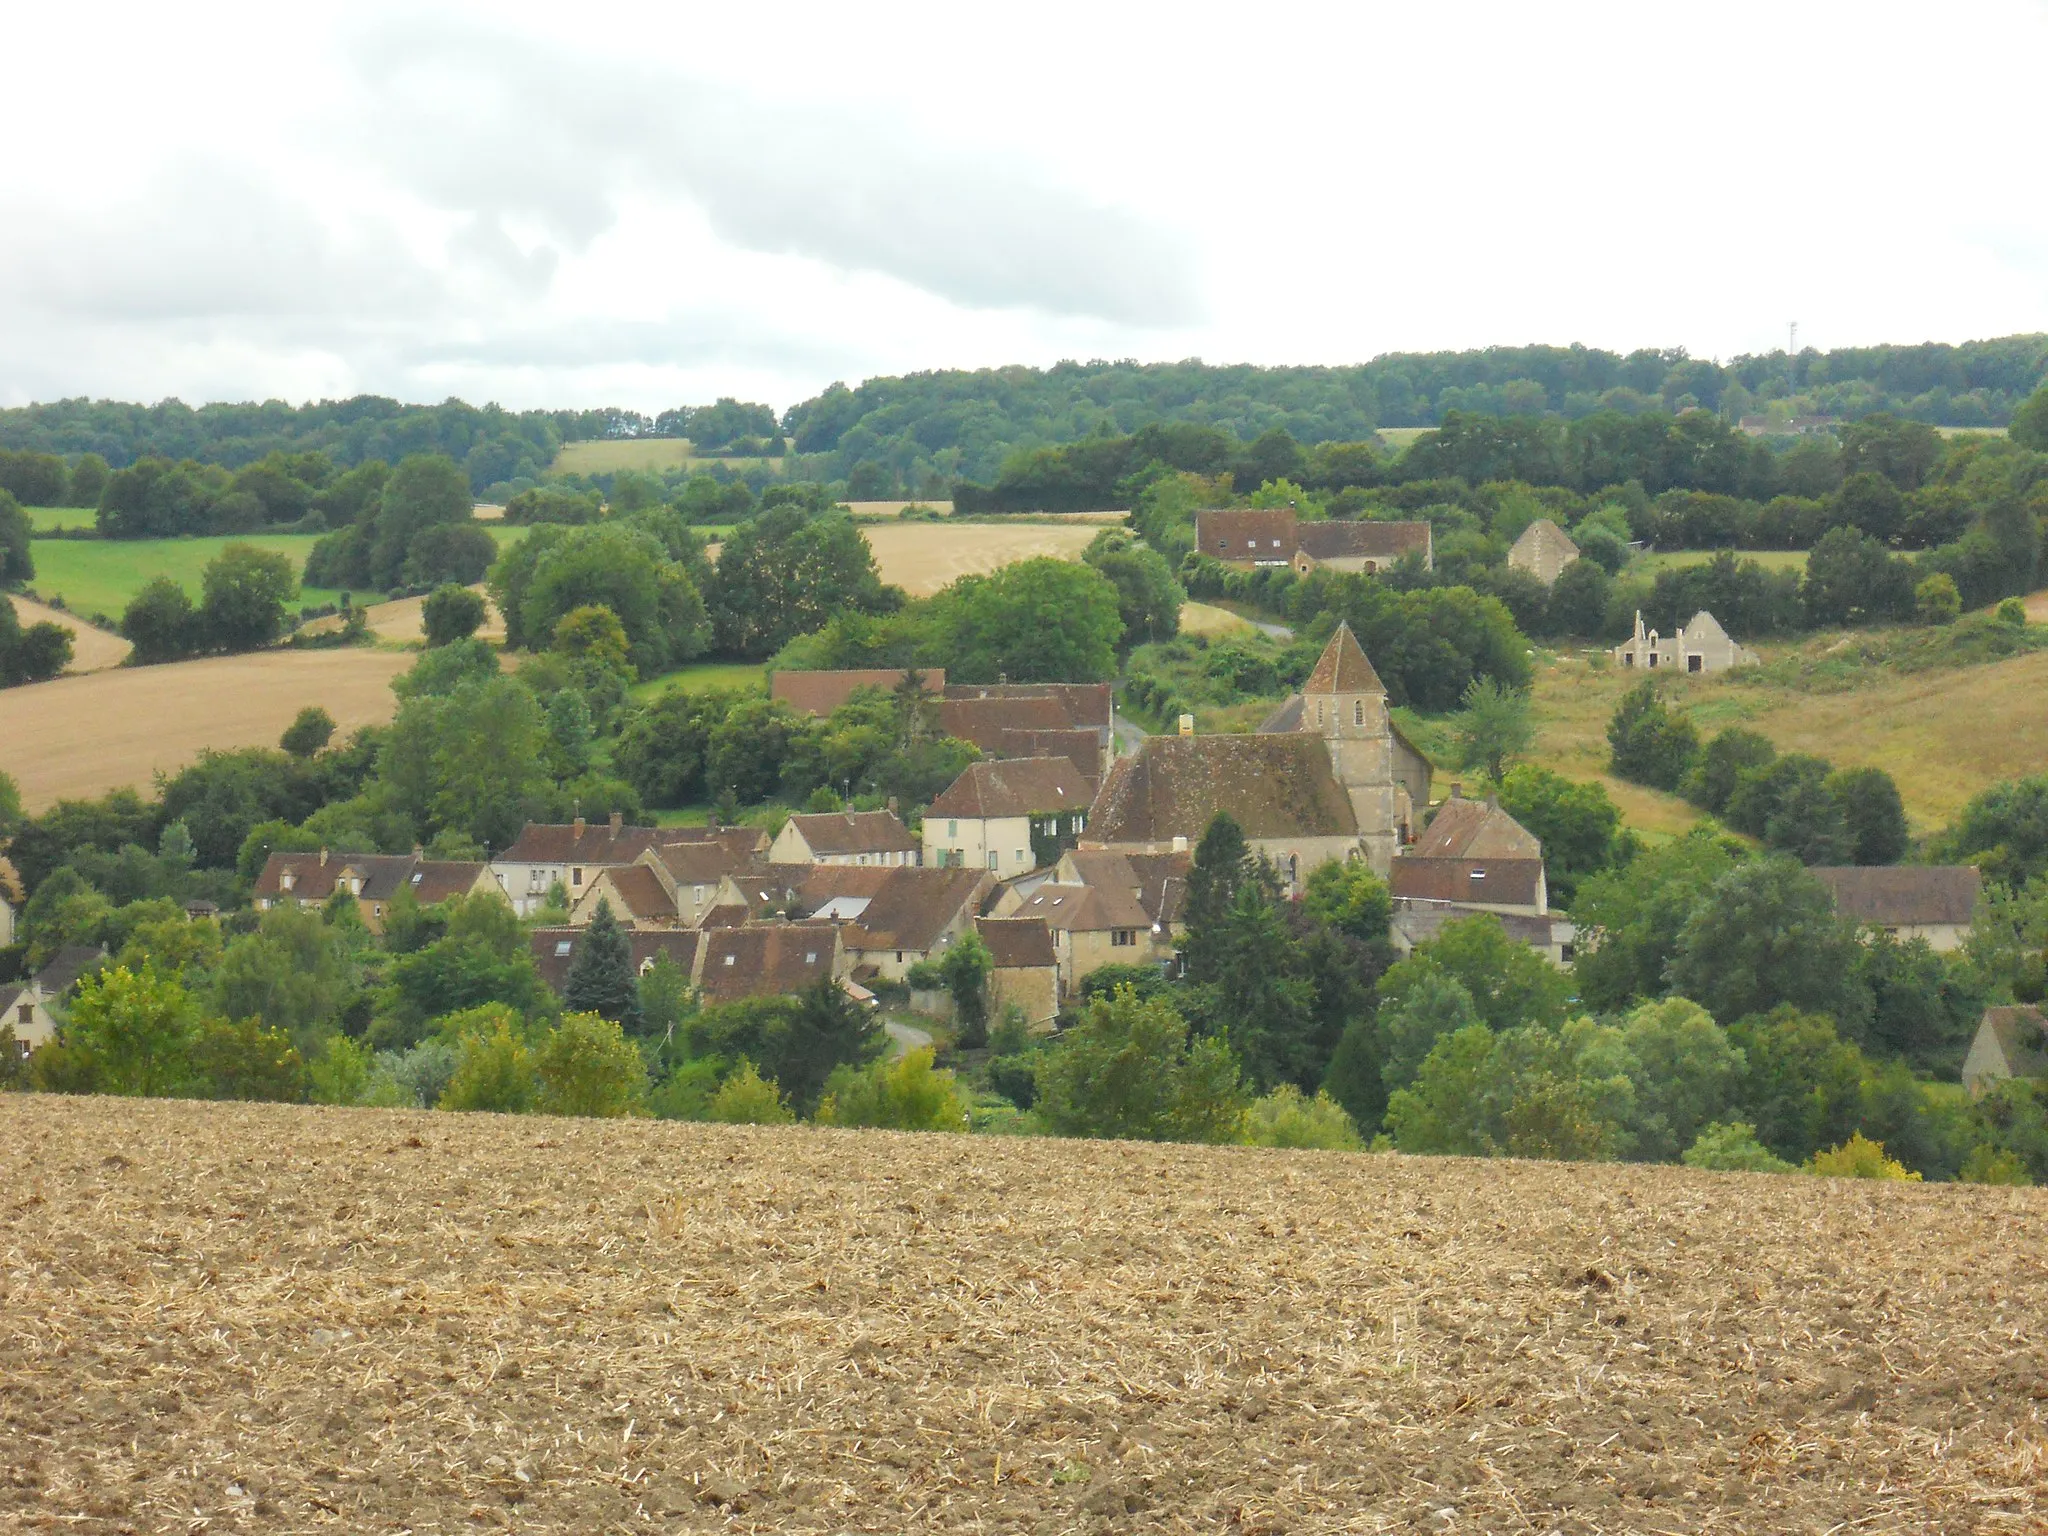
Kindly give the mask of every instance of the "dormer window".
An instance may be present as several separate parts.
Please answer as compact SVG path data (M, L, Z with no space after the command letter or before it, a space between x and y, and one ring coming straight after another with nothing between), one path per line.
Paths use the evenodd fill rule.
M292 891L295 886L295 874L289 870L284 870L280 876L280 888L284 891Z

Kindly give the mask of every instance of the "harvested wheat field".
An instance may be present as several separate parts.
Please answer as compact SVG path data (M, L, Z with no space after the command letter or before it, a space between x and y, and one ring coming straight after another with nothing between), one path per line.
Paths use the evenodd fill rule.
M0 1127L14 1165L0 1238L0 1408L8 1448L0 1520L9 1529L116 1531L1187 1531L1750 1532L2039 1530L2048 1518L2048 1196L2032 1190L1868 1184L1675 1170L369 1111L3 1096Z
M9 597L18 622L24 627L43 622L55 623L71 632L73 639L73 656L68 671L80 674L118 666L126 659L131 649L130 643L120 636L87 623L72 614L20 596Z
M1039 556L1076 559L1101 529L1089 524L1056 525L1043 523L994 524L904 523L868 525L861 529L873 551L882 580L902 587L913 596L928 596L961 576L983 574L1015 562Z
M146 791L155 772L177 770L209 747L273 746L302 707L320 704L334 717L341 733L390 719L396 708L389 681L417 658L411 654L351 648L322 651L272 651L68 677L0 691L0 769L15 778L27 809L38 812L61 798L93 797L124 785Z

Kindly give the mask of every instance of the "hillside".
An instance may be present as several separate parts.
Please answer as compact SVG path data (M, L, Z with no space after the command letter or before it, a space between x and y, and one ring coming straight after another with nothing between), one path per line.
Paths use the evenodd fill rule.
M0 1344L12 1476L0 1484L0 1522L99 1520L138 1529L546 1529L1359 1531L2021 1530L2048 1518L2048 1371L2031 1345L2048 1325L2048 1262L2012 1232L2048 1213L2038 1191L1373 1156L6 1096L0 1126L16 1155Z

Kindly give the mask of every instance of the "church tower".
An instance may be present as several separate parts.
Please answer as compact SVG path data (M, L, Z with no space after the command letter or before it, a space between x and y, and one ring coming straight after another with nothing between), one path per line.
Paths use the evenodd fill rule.
M1393 733L1385 687L1347 624L1340 624L1304 685L1300 730L1320 736L1325 741L1335 775L1350 798L1366 857L1375 871L1385 876L1413 818L1409 795L1396 774Z

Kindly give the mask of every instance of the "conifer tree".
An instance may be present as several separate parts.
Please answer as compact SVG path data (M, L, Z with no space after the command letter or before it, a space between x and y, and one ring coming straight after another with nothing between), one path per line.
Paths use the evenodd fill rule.
M566 981L563 1003L569 1011L594 1013L618 1023L628 1034L639 1034L642 1023L637 983L632 969L629 939L619 926L607 900L600 900L579 944Z

